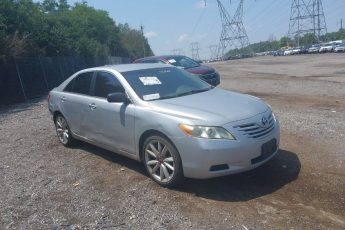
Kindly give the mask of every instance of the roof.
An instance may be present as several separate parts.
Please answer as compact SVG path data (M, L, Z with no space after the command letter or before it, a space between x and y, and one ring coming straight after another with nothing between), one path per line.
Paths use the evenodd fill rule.
M167 66L166 64L154 63L139 63L137 64L127 64L113 65L109 65L92 68L88 69L89 70L102 70L111 69L117 71L121 73L122 72L132 71L146 69L158 68L169 67L173 67L171 66Z
M158 56L153 56L141 58L136 60L136 61L140 60L144 60L157 59L163 59L167 60L173 58L180 57L184 57L184 55L162 55Z

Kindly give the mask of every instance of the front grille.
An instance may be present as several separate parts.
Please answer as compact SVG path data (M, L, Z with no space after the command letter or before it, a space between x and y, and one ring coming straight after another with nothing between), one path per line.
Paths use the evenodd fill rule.
M261 125L261 121L258 121L258 123L252 123L234 126L235 130L236 129L245 135L251 138L259 138L267 135L274 130L275 124L274 125L274 120L272 114L271 114L267 117L268 123L266 126Z

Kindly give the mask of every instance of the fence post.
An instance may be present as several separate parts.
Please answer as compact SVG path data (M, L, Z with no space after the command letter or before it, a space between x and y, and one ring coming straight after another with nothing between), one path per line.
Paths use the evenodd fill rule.
M44 80L47 88L48 93L49 91L49 87L48 82L46 78L46 74L42 61L40 57L39 60L41 67L43 75Z
M25 102L27 99L27 98L23 84L20 74L19 68L17 63L15 59L14 60L15 64L17 73L20 83L22 91L24 98Z

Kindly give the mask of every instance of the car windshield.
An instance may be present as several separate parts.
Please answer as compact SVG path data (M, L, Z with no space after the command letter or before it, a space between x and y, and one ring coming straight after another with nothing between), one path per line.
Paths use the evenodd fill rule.
M201 65L192 59L184 56L174 56L172 57L167 58L167 61L172 65L179 67L183 67L185 69L191 68L198 67Z
M197 77L183 70L173 67L166 67L162 68L147 69L124 72L121 73L136 93L140 98L146 101L159 100L178 97L194 94L210 90L214 88Z

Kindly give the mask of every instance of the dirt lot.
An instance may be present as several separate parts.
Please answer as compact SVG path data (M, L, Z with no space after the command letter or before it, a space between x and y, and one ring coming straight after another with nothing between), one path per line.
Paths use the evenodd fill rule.
M278 155L267 164L253 171L237 175L209 180L187 180L179 189L171 190L160 187L148 178L141 164L87 144L79 143L72 148L68 149L59 144L44 100L37 100L0 109L0 213L0 229L179 229L345 229L345 54L327 54L322 55L279 57L260 57L213 64L219 71L222 77L222 88L253 94L262 98L269 102L280 119L281 127L281 148Z

